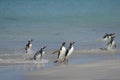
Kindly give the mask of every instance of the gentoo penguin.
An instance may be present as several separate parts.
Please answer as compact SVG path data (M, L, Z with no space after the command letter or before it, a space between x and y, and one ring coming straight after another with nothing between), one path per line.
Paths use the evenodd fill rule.
M38 52L37 51L33 57L33 60L42 60L44 54L44 52L45 54L44 49L47 47L46 46L42 47Z
M112 47L116 48L116 45L114 40L115 36L111 37L111 40L108 42L107 47L108 48L114 48Z
M52 53L55 54L53 53L58 53L58 56L56 61L53 62L56 63L57 62L62 63L63 60L65 56L66 51L65 44L67 43L63 42L62 45L59 50L57 50L54 52Z
M109 38L109 34L107 33L105 33L104 37L103 35L103 40L108 40Z
M114 38L115 38L115 33L110 33L109 35L109 39Z
M32 47L32 40L33 42L32 38L31 41L30 39L26 45L25 50L26 53L28 53L28 52Z
M68 59L73 52L74 50L73 44L76 42L72 41L74 42L71 42L67 50L66 51L65 55L64 62L67 61L68 63Z
M114 37L115 37L115 33L110 33L109 36Z
M108 40L115 36L115 33L109 33L111 34L105 33L104 37L103 35L103 40L107 41Z

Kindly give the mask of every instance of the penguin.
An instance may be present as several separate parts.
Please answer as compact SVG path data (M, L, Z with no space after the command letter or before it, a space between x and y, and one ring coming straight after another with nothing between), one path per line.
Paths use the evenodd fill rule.
M53 54L58 53L57 61L56 59L54 62L55 63L59 62L61 64L62 63L65 56L66 50L65 46L66 42L63 42L62 45L58 51L57 49L54 53L53 51Z
M105 41L109 39L109 34L107 33L105 33L104 37L103 35L103 40L105 40Z
M68 60L71 54L73 53L74 49L73 44L76 42L72 41L74 42L71 42L67 50L66 51L65 55L64 62L67 61L68 64Z
M114 48L112 47L116 48L115 39L114 41L115 36L112 36L110 41L108 42L107 47L108 48Z
M39 51L36 52L32 59L35 60L42 60L44 53L45 55L44 49L47 47L46 46L42 47Z
M114 38L115 38L115 33L110 33L109 35L109 39Z
M109 36L114 37L115 37L115 33L110 33Z
M114 40L115 36L115 33L108 33L110 34L106 33L105 34L103 37L103 40L106 41L108 41L107 46L106 48L100 48L100 50L103 50L108 51L108 49L110 49L114 47L116 48L116 45Z
M26 53L28 53L28 52L32 47L32 40L33 42L32 38L31 41L30 39L26 45L25 50Z
M107 41L108 40L109 40L113 37L115 37L115 33L109 33L111 34L105 33L104 37L103 35L103 40Z

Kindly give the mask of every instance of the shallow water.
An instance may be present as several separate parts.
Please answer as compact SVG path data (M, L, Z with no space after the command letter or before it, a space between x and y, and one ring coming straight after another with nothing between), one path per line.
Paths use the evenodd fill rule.
M46 55L48 56L43 58L45 59L41 62L31 61L27 61L21 58L23 57L23 55L19 55L19 56L22 56L20 59L20 57L16 58L16 56L18 56L18 55L11 55L13 56L11 57L15 56L15 58L16 59L11 58L13 59L9 59L10 57L10 55L5 55L1 57L4 59L0 60L0 73L1 79L8 80L13 80L11 79L18 80L25 80L24 78L24 74L27 73L37 71L43 70L49 68L53 68L61 65L57 64L53 63L53 62L57 57L57 53L56 55L48 54ZM98 50L84 50L74 51L73 55L70 57L69 62L67 65L69 66L70 65L79 64L79 65L83 64L88 63L98 62L102 60L111 60L111 59L115 60L120 59L120 50L103 51L96 49ZM8 57L8 59L5 58ZM8 77L5 77L6 76Z

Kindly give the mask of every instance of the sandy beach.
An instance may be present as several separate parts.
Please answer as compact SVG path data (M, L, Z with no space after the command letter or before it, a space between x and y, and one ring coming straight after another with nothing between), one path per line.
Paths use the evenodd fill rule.
M98 61L90 63L79 64L75 65L62 65L55 67L47 69L40 71L38 71L30 73L25 74L25 76L26 80L120 80L120 60L118 59L115 59L111 60L106 60Z

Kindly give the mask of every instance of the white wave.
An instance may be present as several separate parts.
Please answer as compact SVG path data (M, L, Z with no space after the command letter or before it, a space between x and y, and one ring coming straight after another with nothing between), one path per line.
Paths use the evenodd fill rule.
M0 59L0 65L1 63L5 63L8 64L6 63L11 64L19 64L32 63L36 63L34 64L39 63L37 64L42 63L48 63L48 60L43 59L40 61L31 60L27 60L15 59Z
M94 54L101 53L119 53L120 51L119 49L112 49L104 50L104 47L102 51L102 49L89 49L77 50L73 52L78 53L96 53Z

